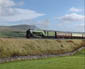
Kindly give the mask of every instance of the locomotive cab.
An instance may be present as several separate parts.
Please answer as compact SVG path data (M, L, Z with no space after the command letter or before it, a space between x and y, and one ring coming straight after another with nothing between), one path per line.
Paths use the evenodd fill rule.
M41 30L34 30L28 29L26 33L26 38L33 38L31 37L37 38L41 38L45 36L45 32Z
M29 28L26 32L26 38L28 38L32 37L32 33L31 33Z

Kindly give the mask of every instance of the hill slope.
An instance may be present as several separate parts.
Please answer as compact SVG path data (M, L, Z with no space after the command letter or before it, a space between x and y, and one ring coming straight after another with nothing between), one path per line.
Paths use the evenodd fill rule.
M27 29L38 29L36 26L32 25L16 25L12 26L0 26L0 37L24 37Z
M61 54L65 53L72 52L82 47L83 47L83 40L53 40L49 39L51 40L45 39L41 40L43 39L12 39L14 38L6 39L7 38L3 39L1 37L0 42L0 57L9 57L20 56L35 55L54 55Z

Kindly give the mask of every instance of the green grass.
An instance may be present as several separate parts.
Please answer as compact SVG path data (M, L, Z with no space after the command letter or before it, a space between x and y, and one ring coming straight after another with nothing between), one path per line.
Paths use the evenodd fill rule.
M1 31L0 33L0 37L6 37L4 38L8 37L6 38L18 37L25 37L25 32L13 31Z
M44 59L32 60L18 61L6 63L0 64L0 69L84 69L85 67L85 49L82 50L78 52L74 55L72 56L58 57Z
M12 62L8 63L0 64L0 69L84 69L85 67L85 63L84 59L85 61L85 56L84 55L80 56L79 54L76 54L76 56L72 56L60 57L50 58L44 59L34 60L30 60L20 61ZM83 53L82 51L81 53ZM85 52L84 53L85 55Z
M29 55L33 55L48 54L54 54L66 52L69 52L80 47L82 47L82 44L85 45L85 42L81 40L38 40L22 39L10 39L12 38L8 39L7 38L3 39L5 38L0 38L0 57L7 57L18 56ZM84 69L85 67L85 49L84 49L82 50L81 51L76 53L76 54L72 56L58 57L52 58L33 60L18 61L6 63L0 64L0 69Z
M73 55L78 56L85 56L85 49L82 49L82 50L78 52L75 54Z

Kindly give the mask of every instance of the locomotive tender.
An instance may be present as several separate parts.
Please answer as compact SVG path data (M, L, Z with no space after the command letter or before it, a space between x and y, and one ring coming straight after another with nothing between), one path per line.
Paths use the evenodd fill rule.
M63 40L63 38L68 39L85 39L85 33L71 32L61 32L55 31L41 30L36 30L28 29L26 32L26 38L54 38L58 39L62 38Z

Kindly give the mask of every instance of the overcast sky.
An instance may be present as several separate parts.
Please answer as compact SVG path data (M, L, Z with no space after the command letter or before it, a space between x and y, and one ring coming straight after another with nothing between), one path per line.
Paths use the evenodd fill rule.
M79 32L83 32L84 30L84 18L85 20L84 9L85 9L84 6L84 0L0 0L0 25L9 25L24 24L28 24L37 25L37 26L42 28L55 30L60 31L68 31Z

